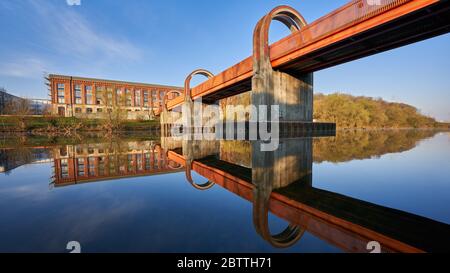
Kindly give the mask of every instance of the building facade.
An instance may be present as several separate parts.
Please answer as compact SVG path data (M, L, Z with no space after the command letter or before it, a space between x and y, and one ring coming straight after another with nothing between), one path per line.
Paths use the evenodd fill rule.
M170 91L183 91L181 87L119 81L77 77L51 74L47 79L51 96L52 112L55 115L69 117L102 118L107 113L116 110L126 111L128 119L151 119L153 116L153 111L160 108L165 94ZM168 95L168 99L172 99L179 94L172 92Z

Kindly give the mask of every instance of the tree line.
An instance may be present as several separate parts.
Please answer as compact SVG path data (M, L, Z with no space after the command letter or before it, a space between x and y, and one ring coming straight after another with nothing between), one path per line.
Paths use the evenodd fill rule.
M356 96L341 93L337 93L326 95L320 93L315 95L314 100L314 120L320 122L335 122L338 128L429 128L442 127L443 125L436 121L434 118L423 115L418 109L410 105L403 103L387 102L380 98L376 99L368 97Z

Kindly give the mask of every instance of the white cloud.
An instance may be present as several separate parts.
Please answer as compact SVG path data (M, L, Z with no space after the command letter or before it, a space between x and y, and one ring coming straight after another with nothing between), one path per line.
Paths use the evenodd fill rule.
M141 55L141 51L126 39L112 36L108 33L102 33L94 28L89 21L72 9L65 9L57 7L47 1L41 1L31 0L32 5L40 18L42 33L51 41L50 45L56 50L68 56L88 59L93 58L102 62L114 61L119 59L126 60L135 60L139 59Z
M12 77L23 78L32 78L36 79L38 78L42 78L44 71L49 71L49 67L44 61L37 58L29 57L19 57L11 61L5 61L0 64L0 75Z

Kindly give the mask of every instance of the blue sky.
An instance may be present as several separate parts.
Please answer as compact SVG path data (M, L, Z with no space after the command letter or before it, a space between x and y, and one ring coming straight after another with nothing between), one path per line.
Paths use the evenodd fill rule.
M196 68L204 68L217 73L251 55L252 49L252 33L257 21L276 5L287 4L299 10L309 23L348 1L342 0L226 0L81 0L81 5L69 6L65 0L0 0L0 25L2 40L0 44L0 85L15 94L30 97L47 97L43 79L44 72L182 86L186 75ZM450 65L450 34L442 36L321 71L315 73L315 91L324 93L341 92L382 98L391 101L400 101L414 105L424 113L442 120L450 120L450 79L448 72ZM275 41L289 33L280 25L274 22L271 32L271 40Z

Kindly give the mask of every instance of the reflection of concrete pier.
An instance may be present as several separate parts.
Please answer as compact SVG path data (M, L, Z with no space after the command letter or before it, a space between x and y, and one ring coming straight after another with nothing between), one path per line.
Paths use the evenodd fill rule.
M220 156L226 152L224 141L219 143L219 151L201 158L205 153L198 154L190 163L192 170L214 183L253 203L254 222L256 231L266 240L276 247L287 247L300 240L303 232L307 231L347 252L368 252L366 246L369 241L379 241L383 252L437 252L447 250L450 243L450 226L424 217L370 203L335 193L314 188L311 183L312 159L312 138L284 140L278 151L263 153L253 147L259 147L258 143L250 143L251 151L251 165L232 160L228 153L225 158ZM281 234L271 235L268 225L267 215L269 211L287 221L289 225ZM186 155L178 150L168 152L168 159L185 166L187 162Z

